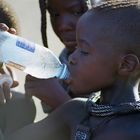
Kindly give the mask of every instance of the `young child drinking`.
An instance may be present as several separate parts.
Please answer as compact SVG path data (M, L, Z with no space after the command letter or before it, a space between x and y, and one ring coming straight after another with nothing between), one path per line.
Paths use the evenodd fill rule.
M90 98L87 102L83 99L75 99L66 103L54 111L45 119L38 123L27 126L14 134L9 136L10 140L22 139L31 140L71 140L140 140L140 134L139 132L140 128L140 105L138 89L140 74L140 17L139 0L134 0L116 1L111 1L103 2L98 5L94 5L92 9L84 14L80 19L77 26L77 49L71 55L69 59L69 66L70 76L67 82L70 88L75 95L85 95L94 92L101 91L101 98L96 105Z

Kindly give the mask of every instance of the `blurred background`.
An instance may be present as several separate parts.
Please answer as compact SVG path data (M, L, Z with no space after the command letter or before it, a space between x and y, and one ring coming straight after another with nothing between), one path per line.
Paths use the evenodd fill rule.
M25 38L38 44L42 45L41 35L40 28L41 21L40 19L41 15L40 13L39 4L38 0L4 0L10 4L17 15L18 21L19 19L19 23L21 30L21 36ZM55 35L50 24L49 19L49 15L47 15L47 29L49 48L58 56L60 52L63 48L63 45ZM16 74L16 79L19 81L20 85L14 90L20 91L24 93L24 89L25 73L15 69L12 70L14 70ZM36 105L37 111L37 113L35 121L38 121L45 117L46 117L47 114L44 114L40 103L40 100L34 97L33 98L34 100Z

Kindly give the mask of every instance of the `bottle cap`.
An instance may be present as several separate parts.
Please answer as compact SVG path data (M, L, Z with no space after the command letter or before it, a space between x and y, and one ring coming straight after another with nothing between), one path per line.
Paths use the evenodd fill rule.
M68 78L69 77L69 73L68 68L66 64L63 64L63 69L60 75L59 74L59 79L64 79L64 80Z

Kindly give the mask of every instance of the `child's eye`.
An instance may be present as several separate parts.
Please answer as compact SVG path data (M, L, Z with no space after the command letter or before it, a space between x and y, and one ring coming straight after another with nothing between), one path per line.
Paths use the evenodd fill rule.
M89 52L81 50L80 49L80 53L84 55L88 55L89 53Z
M76 16L80 16L84 13L83 9L79 8L75 8L71 11L72 13L72 14Z
M82 15L83 13L80 9L79 11L75 11L74 10L73 15L78 16Z
M80 52L85 55L88 55L90 53L86 52L82 52L84 51Z
M79 53L83 55L89 55L89 51L85 49L84 49L81 47L76 46L76 51L77 49Z
M49 11L50 16L55 18L59 16L59 14L60 13L56 12L50 8L48 8L48 13Z
M59 17L59 13L52 12L50 13L51 17L55 17L53 18Z

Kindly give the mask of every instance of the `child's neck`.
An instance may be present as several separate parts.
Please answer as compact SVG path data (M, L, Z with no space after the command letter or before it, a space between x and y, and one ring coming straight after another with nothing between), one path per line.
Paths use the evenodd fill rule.
M114 88L102 90L101 93L100 103L103 104L111 104L113 105L122 103L127 102L135 102L139 100L140 100L139 97L138 88L138 84L134 86L130 84L122 84L121 81L118 85L113 87Z

